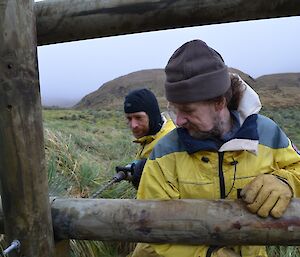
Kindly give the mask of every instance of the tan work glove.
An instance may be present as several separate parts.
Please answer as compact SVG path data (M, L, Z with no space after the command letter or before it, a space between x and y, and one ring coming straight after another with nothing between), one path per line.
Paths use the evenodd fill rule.
M282 181L274 175L266 174L262 174L257 177L244 187L244 188L241 192L242 199L247 203L247 207L249 211L258 215L262 217L267 217L269 214L274 217L277 218L281 217L288 206L293 194L291 189L288 184Z
M231 249L227 247L224 247L220 248L218 251L217 249L216 256L219 257L240 257L240 255L235 252Z

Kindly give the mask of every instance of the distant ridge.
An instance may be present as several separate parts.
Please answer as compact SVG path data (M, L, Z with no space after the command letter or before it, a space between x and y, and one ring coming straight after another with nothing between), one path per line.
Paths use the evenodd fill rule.
M163 111L166 107L167 103L164 96L164 87L165 75L163 69L150 69L138 71L119 77L104 84L97 90L87 95L78 102L74 107L76 109L122 109L123 105L123 100L125 96L130 90L146 87L153 91L157 98ZM269 107L284 107L300 105L300 73L289 73L266 75L259 77L255 79L239 70L238 69L230 68L231 72L237 73L260 95L263 105Z
M262 103L266 106L279 107L300 106L300 73L282 73L280 74L274 74L261 76L256 79L256 87L255 87L257 91L260 95Z
M164 98L164 89L163 87L165 79L164 69L151 69L149 70L143 70L134 72L124 76L122 76L103 84L99 89L89 94L82 98L80 102L75 105L74 108L79 109L83 109L87 108L92 109L108 109L115 108L119 109L122 108L123 101L126 94L130 91L134 89L143 88L148 88L155 94L158 99L160 103L166 102Z

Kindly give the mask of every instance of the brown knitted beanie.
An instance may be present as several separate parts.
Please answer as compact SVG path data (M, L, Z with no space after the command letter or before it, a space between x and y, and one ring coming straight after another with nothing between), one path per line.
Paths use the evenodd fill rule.
M167 101L175 103L188 103L212 99L222 95L229 89L231 82L228 69L219 53L206 45L206 43L200 40L194 40L184 44L174 52L165 68L166 77L165 88Z

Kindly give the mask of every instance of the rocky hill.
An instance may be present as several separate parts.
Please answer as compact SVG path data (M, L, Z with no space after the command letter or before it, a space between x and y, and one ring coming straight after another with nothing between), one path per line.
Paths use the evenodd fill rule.
M124 76L115 79L104 84L97 90L87 95L78 103L73 107L80 109L84 108L97 109L101 109L122 108L124 98L126 94L130 91L134 89L143 88L149 88L157 97L160 103L164 102L164 91L163 84L164 86L165 75L163 69L152 69L150 70L145 70L134 72Z
M152 69L134 72L124 76L115 79L104 84L97 90L87 95L78 103L73 107L77 109L122 109L124 96L131 90L144 87L152 90L157 97L163 111L167 103L164 96L164 87L165 75L163 69ZM250 85L259 93L262 102L264 106L269 106L283 107L300 105L300 73L293 73L275 74L262 76L255 79L237 69L230 68L231 71L237 73Z
M283 73L281 74L277 74L265 75L257 78L255 88L259 94L262 102L265 106L278 107L300 106L300 73Z

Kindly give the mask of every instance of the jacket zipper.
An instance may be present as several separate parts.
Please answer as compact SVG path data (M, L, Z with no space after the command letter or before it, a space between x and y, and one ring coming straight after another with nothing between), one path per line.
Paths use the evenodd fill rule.
M139 157L140 159L146 145L146 142L141 145L142 147L140 151L139 152Z
M221 199L225 199L225 183L223 170L223 166L224 152L218 152L218 171L219 177L220 195ZM213 253L214 252L219 249L223 247L221 246L209 246L206 255L206 257L211 257Z
M223 170L223 166L224 152L218 152L218 160L219 168L218 166L219 177L220 193L220 197L221 199L225 199L226 196L225 191L225 183Z

